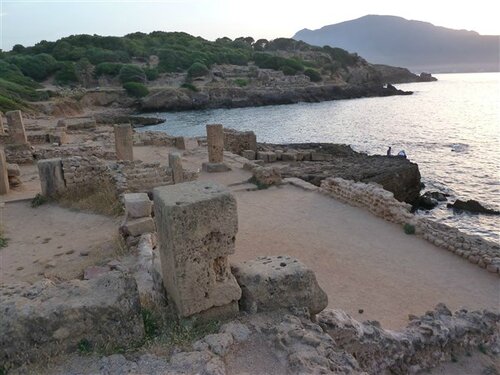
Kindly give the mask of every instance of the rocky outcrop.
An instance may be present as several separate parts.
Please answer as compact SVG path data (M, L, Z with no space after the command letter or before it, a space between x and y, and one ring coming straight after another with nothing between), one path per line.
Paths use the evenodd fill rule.
M114 270L99 278L90 280L77 280L56 284L49 280L45 280L32 285L24 284L5 286L1 289L0 302L0 361L6 369L10 365L17 365L52 356L57 353L74 351L83 346L89 349L103 347L119 347L132 346L141 342L144 336L144 329L140 309L139 296L135 280L131 277Z
M347 99L365 97L401 95L408 95L412 93L396 89L392 86L386 87L376 83L360 85L336 85L332 84L318 85L309 85L298 87L260 87L252 88L224 87L203 89L195 92L187 89L165 88L154 90L140 102L140 110L144 111L173 110L190 110L194 109L251 107L268 105L291 104L302 102L318 102L330 100Z
M458 199L452 204L448 204L447 207L452 208L458 210L468 211L468 212L485 214L500 215L500 211L495 210L484 207L482 204L475 200L462 201Z
M280 147L286 151L295 150L314 150L311 154L314 161L303 161L290 164L281 168L282 177L298 177L317 186L327 177L338 177L348 180L367 183L372 182L378 183L386 190L392 192L397 200L413 204L419 199L420 183L421 176L417 164L411 162L405 158L400 157L370 156L353 151L349 146L329 144L310 144L265 145L272 148Z
M380 75L381 79L383 83L395 84L400 83L423 82L428 82L437 81L437 79L428 73L422 73L418 75L411 72L405 68L379 64L372 65Z

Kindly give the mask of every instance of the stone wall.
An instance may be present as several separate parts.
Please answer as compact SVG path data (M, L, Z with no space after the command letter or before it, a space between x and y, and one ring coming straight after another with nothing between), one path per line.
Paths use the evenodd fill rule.
M98 186L104 183L110 183L115 186L118 194L133 192L146 192L157 186L169 185L173 184L172 172L170 168L166 167L162 167L159 163L145 163L139 160L111 162L94 157L83 157L75 156L62 159L64 178L68 189L73 189L90 188ZM194 179L196 176L186 171L184 176L187 181Z
M383 189L379 184L367 184L345 180L340 178L329 178L322 181L320 191L342 202L369 210L374 215L394 223L403 225L408 223L415 226L416 233L437 246L448 250L493 273L500 273L500 246L477 236L469 235L447 225L414 215L410 213L411 206L395 199L392 193Z
M28 144L9 144L4 146L5 153L7 162L14 164L29 164L33 163L34 159L34 152L32 147Z
M257 151L257 147L256 136L253 131L239 131L232 129L228 129L224 128L224 149L238 155L241 155L243 151L248 150Z
M175 147L176 145L175 143L176 137L170 136L162 132L148 131L144 132L134 132L134 146L158 146Z
M57 147L37 148L34 152L34 156L36 160L55 158L61 157L60 158L76 156L85 157L95 157L100 159L111 160L116 160L116 154L114 150L106 150L99 146L85 145L69 145L67 146Z

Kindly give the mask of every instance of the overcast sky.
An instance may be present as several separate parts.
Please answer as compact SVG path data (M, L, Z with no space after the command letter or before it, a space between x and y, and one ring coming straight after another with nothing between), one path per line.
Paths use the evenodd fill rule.
M67 0L0 0L0 49L9 50L16 44L30 46L42 40L54 41L61 37L76 34L123 35L136 31L149 32L157 30L168 31L183 31L212 40L222 36L234 37L243 36L272 39L278 37L290 37L297 31L304 28L316 29L326 25L357 18L369 14L394 15L412 19L430 22L436 25L459 29L474 30L482 34L500 34L497 1L485 0L464 1L456 0L421 0L417 2L400 0L310 0L304 1L282 0L250 0L246 1L230 0L145 0L89 0L85 1Z

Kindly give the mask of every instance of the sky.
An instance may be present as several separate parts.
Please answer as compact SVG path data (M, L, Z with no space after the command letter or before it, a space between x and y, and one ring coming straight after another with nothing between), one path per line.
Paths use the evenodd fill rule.
M75 34L124 35L131 32L172 31L182 31L211 40L224 36L232 38L243 36L271 39L279 37L290 37L303 28L316 29L323 26L353 19L369 14L393 15L423 21L450 28L473 30L483 34L500 35L500 24L498 20L497 1L485 0L464 1L456 0L421 0L417 2L400 0L309 0L305 1L283 0L145 0L7 0L0 0L0 50L10 50L15 43L30 46L42 40L54 41L62 37Z

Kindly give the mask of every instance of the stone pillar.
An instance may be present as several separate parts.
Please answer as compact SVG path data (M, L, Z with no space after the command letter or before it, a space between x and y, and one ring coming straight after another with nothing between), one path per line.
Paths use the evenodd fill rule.
M41 186L42 195L49 198L54 198L65 190L66 190L66 183L65 183L62 165L62 159L58 158L52 159L46 159L38 161L37 165L38 167L39 175Z
M118 160L133 160L133 132L132 128L130 124L121 124L119 125L114 125L115 143L116 155Z
M0 135L4 135L5 133L5 131L3 121L3 112L0 111Z
M208 163L202 163L202 169L207 172L223 172L231 169L223 163L224 141L224 130L222 124L213 124L209 125L206 125L207 136L208 150Z
M8 194L10 189L8 176L7 165L5 154L3 149L0 149L0 195L7 194Z
M168 157L169 163L169 165L170 169L171 167L174 184L182 183L183 181L183 176L184 174L182 166L181 155L178 153L169 153Z
M203 316L212 316L234 314L239 310L237 302L241 296L241 290L230 270L227 256L235 252L235 240L238 224L236 201L234 197L227 189L212 182L197 181L154 188L154 207L156 224L160 243L160 256L164 286L175 305L179 316L186 317L196 314Z
M9 128L9 135L11 139L14 144L26 144L28 143L23 121L22 114L20 110L11 111L6 113L7 121Z

